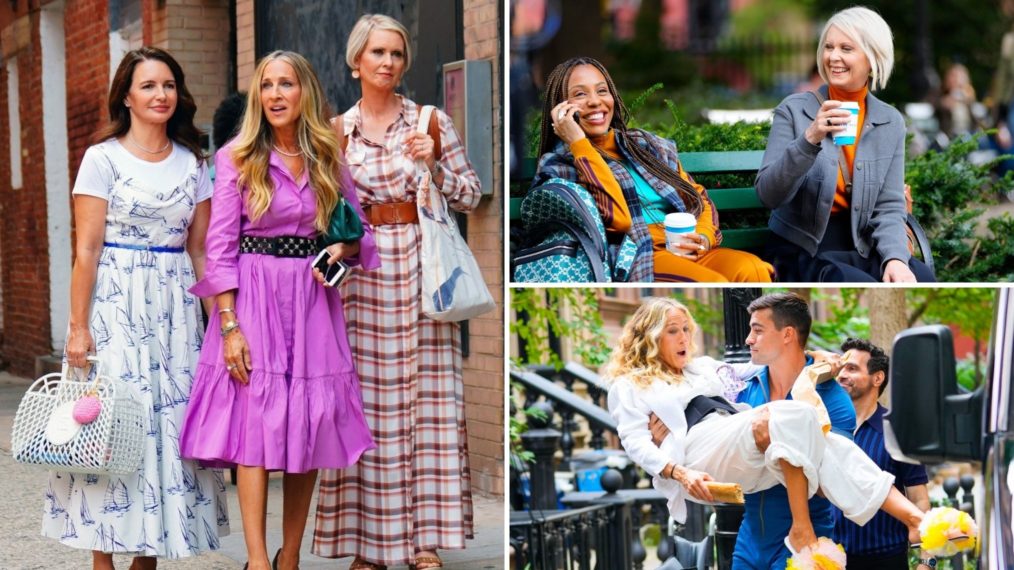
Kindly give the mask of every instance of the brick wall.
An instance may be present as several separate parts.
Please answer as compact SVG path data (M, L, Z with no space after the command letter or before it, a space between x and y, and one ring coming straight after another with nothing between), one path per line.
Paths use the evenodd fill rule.
M70 177L72 186L84 154L96 130L108 120L107 99L111 73L109 57L108 12L108 2L101 0L71 0L66 4L65 19L66 45L69 53L66 78L68 142Z
M466 411L469 433L469 450L474 483L477 491L502 496L504 492L504 395L503 306L503 205L502 98L501 3L496 0L464 0L464 46L466 59L492 61L493 139L494 159L493 194L483 198L479 207L469 218L468 228L469 244L481 267L486 281L498 304L496 311L469 322L471 355L464 364Z
M227 95L229 80L229 0L167 0L166 7L167 48L178 59L186 74L188 87L198 107L195 121L199 126L211 124L214 111L222 99Z
M145 13L143 19L144 32L143 30L144 44L170 50L168 42L170 21L168 19L168 5L164 2L144 2L144 9Z
M255 70L256 63L255 58L254 0L236 0L236 31L237 43L236 47L237 83L237 91L247 91Z
M7 205L10 194L11 171L8 142L10 140L7 90L8 82L8 76L5 56L3 64L0 68L0 153L0 208L0 220L6 220L11 211ZM5 241L5 233L0 225L0 316L6 317L3 291L8 283L8 265L5 261L6 257L4 245ZM6 320L2 319L0 323L0 370L8 365L10 358L5 349L5 326ZM5 24L6 20L0 19L0 24ZM0 18L5 17L0 13Z
M4 206L4 222L0 227L2 233L4 294L3 299L4 327L3 344L0 351L9 362L11 373L24 376L34 376L36 357L50 353L49 290L47 216L42 122L41 77L42 54L39 45L39 11L27 15L21 10L18 14L7 13L2 25L5 32L18 19L27 17L27 35L17 41L4 43L4 59L17 55L20 106L23 184L20 189L11 189L9 172L0 183L0 201ZM5 149L10 136L7 130L7 107L3 109L5 127L1 143ZM6 80L0 89L7 92Z

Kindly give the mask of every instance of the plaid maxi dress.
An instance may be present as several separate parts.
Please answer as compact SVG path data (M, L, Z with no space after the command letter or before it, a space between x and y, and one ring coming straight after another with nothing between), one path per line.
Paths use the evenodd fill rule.
M377 448L364 454L358 463L342 471L322 471L312 551L315 555L332 558L352 556L387 565L409 564L418 550L465 548L465 538L472 538L472 505L463 402L459 326L455 323L441 323L421 316L420 239L417 224L375 226L375 236L382 262L380 269L352 274L343 293L348 332L362 390L364 411ZM358 102L343 117L347 145L346 156L363 205L414 200L416 179L414 162L403 153L404 140L415 130L420 107L404 97L402 113L387 130L384 141L372 142L360 133L361 116ZM437 109L441 143L442 191L453 210L473 210L480 198L479 183L449 117Z

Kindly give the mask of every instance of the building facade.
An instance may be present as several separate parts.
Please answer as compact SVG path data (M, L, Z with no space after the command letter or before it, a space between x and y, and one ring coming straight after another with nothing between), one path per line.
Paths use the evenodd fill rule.
M387 13L405 23L413 37L416 61L403 83L405 94L422 103L442 104L442 64L463 59L488 62L491 129L487 148L474 151L490 156L488 193L468 220L467 239L501 308L503 303L502 54L503 7L494 0L437 0L432 3L385 0L346 2L315 0L12 0L0 4L0 213L0 347L0 368L29 379L58 364L63 350L69 312L69 296L74 237L71 190L80 162L96 130L109 117L105 101L113 72L125 52L146 44L166 48L180 61L198 108L196 123L209 131L215 107L231 92L247 89L257 58L278 48L303 52L318 70L336 113L348 108L359 97L344 62L345 38L360 13ZM468 322L464 376L474 484L478 491L498 496L503 494L503 351L502 310Z

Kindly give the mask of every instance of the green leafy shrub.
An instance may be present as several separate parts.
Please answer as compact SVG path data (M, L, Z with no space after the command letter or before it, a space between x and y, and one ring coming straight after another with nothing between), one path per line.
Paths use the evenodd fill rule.
M1004 178L996 179L991 173L992 169L1004 156L977 166L966 159L970 153L978 148L978 137L972 139L955 141L944 151L929 151L906 162L906 182L912 186L913 212L930 239L938 281L983 282L1009 281L1014 279L1014 243L1011 239L1014 221L1007 215L989 220L986 235L976 235L976 226L985 210L981 205L995 203L995 196L1014 190L1014 173L1008 173Z

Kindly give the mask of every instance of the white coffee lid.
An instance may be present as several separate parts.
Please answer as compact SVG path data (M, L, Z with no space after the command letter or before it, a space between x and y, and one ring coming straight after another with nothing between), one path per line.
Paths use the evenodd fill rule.
M670 213L665 216L664 224L668 228L692 228L696 227L697 220L693 214L682 212Z

